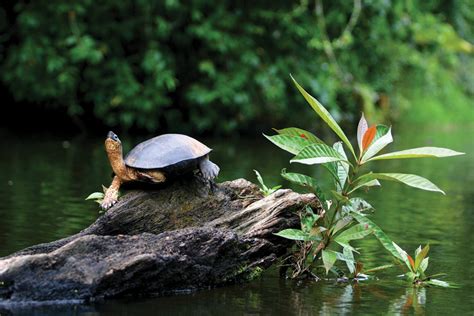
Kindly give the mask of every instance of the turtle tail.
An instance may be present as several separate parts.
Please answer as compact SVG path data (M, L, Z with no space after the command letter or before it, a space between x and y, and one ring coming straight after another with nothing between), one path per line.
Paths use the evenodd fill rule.
M218 176L220 169L217 165L209 160L208 157L204 157L206 158L202 159L199 165L199 170L200 168L201 173L205 179L212 180Z

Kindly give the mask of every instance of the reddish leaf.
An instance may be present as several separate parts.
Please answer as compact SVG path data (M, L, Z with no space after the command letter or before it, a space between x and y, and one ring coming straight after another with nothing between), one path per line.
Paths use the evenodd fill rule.
M414 271L415 269L415 265L414 261L411 256L407 254L407 257L409 261L411 266L413 269Z
M363 137L362 143L362 147L364 151L367 149L372 142L375 136L377 131L377 127L376 126L372 126L366 131Z

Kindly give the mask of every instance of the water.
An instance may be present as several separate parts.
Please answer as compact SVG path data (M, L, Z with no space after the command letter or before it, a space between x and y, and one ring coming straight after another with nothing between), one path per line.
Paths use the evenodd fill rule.
M446 191L447 195L414 190L402 185L384 182L383 187L364 194L377 210L373 218L398 244L412 252L421 243L431 243L429 273L446 272L449 280L461 285L460 289L443 289L435 288L413 289L396 279L399 270L385 271L380 280L353 284L339 284L332 282L301 282L279 279L276 268L269 269L261 278L251 283L175 296L149 299L114 300L92 305L38 306L33 309L17 308L13 313L28 315L136 315L140 314L207 315L261 315L294 314L298 315L331 314L433 314L472 315L474 310L474 254L472 232L474 228L474 139L474 126L462 126L410 127L394 126L395 143L390 146L391 150L425 146L439 146L467 152L466 156L444 159L429 159L374 162L373 170L391 172L416 173L428 178ZM103 150L103 138L88 139L49 135L20 135L0 130L1 150L0 159L0 257L33 244L47 242L73 234L88 226L99 216L97 205L83 200L90 193L99 190L101 184L109 185L111 172ZM243 177L255 181L252 169L258 169L271 186L283 182L278 174L282 168L310 173L326 185L324 171L288 164L289 155L277 149L260 136L255 139L209 139L204 141L214 149L211 159L221 166L220 181ZM390 258L374 238L355 244L364 249L361 259L368 266L390 263ZM122 136L125 147L129 148L139 140Z

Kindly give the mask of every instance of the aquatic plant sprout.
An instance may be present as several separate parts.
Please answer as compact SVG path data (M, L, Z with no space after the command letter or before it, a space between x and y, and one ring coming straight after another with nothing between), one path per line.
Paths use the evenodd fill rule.
M324 211L317 215L308 207L300 212L301 229L288 229L278 232L278 236L297 241L296 251L284 260L284 265L292 270L291 278L307 276L316 277L321 269L327 273L332 272L341 277L341 270L334 265L340 260L346 264L349 274L343 273L343 277L359 278L363 275L394 266L388 265L364 270L363 264L354 258L362 250L352 247L351 241L374 235L401 267L405 266L407 279L415 285L427 285L446 286L446 282L426 277L425 272L428 265L427 253L430 247L418 248L414 260L388 237L379 226L369 219L368 213L374 210L370 204L361 198L352 195L360 190L382 185L379 181L393 181L418 189L446 194L439 187L427 179L413 174L386 172L359 174L360 167L374 161L393 159L424 158L432 157L439 158L462 155L463 153L445 148L433 147L421 147L388 153L380 154L393 140L391 127L381 124L369 125L363 113L357 128L357 144L359 152L357 153L346 135L328 111L312 96L291 77L297 88L316 113L332 130L342 140L332 145L326 143L311 132L296 127L276 129L277 135L264 135L267 139L280 148L294 155L290 162L308 165L321 165L328 170L334 184L334 189L324 193L317 184L317 180L307 175L289 172L284 168L281 173L283 178L317 195L322 202ZM344 146L349 150L349 156L345 153Z

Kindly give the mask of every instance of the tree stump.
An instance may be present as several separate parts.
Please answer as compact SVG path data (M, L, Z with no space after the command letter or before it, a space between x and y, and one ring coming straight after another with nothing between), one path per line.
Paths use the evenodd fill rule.
M249 280L256 277L286 252L291 243L283 238L273 235L281 229L299 227L298 211L309 205L318 213L321 209L320 203L313 194L299 194L289 190L279 190L266 198L262 196L257 186L243 179L211 185L196 176L178 179L158 188L143 190L132 190L122 197L117 204L96 220L92 225L75 235L53 242L34 246L0 259L0 304L11 304L17 302L63 300L93 300L114 297L160 295L178 291L212 287Z

